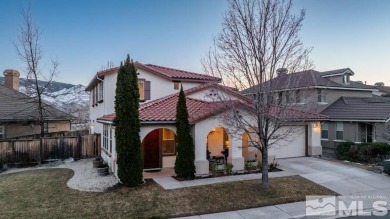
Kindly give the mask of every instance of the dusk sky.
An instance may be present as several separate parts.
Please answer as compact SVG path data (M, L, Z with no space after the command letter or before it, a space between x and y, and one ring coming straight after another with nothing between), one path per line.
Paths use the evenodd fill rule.
M143 1L62 0L0 0L0 71L10 68L17 69L25 76L24 65L17 55L12 42L16 40L23 20L19 12L30 4L34 23L43 31L41 45L44 51L43 67L50 67L50 58L57 58L60 63L59 69L60 73L56 80L62 82L87 85L94 75L98 71L110 61L117 65L125 58L127 53L136 61L202 73L202 66L200 60L212 45L213 38L221 29L223 15L228 5L224 0L150 0ZM318 71L322 71L348 67L355 72L354 80L366 81L371 84L380 81L390 86L390 1L382 0L328 0L324 1L314 0L293 0L294 6L297 12L302 8L306 8L306 17L301 35L305 46L314 48L310 56Z

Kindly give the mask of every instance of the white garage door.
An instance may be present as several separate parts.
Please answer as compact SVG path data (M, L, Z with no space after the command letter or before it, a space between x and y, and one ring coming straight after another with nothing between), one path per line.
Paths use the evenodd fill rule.
M269 155L275 155L277 159L278 158L283 158L296 157L305 156L306 154L305 145L306 143L305 138L306 140L305 133L305 126L295 126L291 128L292 132L285 140L281 140L277 142L277 144L272 145L270 149L269 150ZM283 128L279 130L281 133L285 133L286 129ZM287 128L290 129L291 127Z

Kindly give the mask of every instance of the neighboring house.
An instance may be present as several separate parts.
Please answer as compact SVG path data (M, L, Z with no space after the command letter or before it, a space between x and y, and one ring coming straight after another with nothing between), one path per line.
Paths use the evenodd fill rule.
M18 138L40 134L40 127L37 122L38 116L38 108L36 99L28 96L18 91L19 89L19 79L20 73L15 70L4 70L5 81L5 85L0 85L0 139L11 138ZM71 127L71 116L49 105L44 104L44 121L45 119L44 127L46 133L56 133L70 131Z
M307 111L319 113L342 96L357 97L372 97L373 93L376 89L371 86L349 80L355 73L348 68L336 70L321 72L310 70L286 74L282 72L276 77L270 81L266 82L263 87L263 91L270 91L275 93L282 101L286 101L288 99L302 108ZM256 94L257 85L242 91L243 95L250 96Z
M224 125L224 114L233 107L245 116L250 115L253 111L251 100L233 89L218 84L221 79L200 74L152 65L144 65L137 62L136 67L139 74L139 80L147 84L147 89L142 90L142 84L140 88L140 93L144 92L144 98L140 98L141 103L140 108L142 155L144 163L144 169L157 169L174 166L176 155L176 129L175 124L176 106L178 98L179 85L182 84L185 90L190 125L195 146L195 162L197 175L204 175L209 173L209 161L208 156L220 158L224 151L228 152L227 161L234 165L233 170L244 170L244 161L253 159L259 152L248 147L248 136L243 132L231 134L229 128ZM99 97L96 102L91 101L91 120L94 132L102 132L102 157L109 165L115 174L117 170L115 139L115 114L114 109L115 85L118 68L114 68L106 71L99 72L87 88L92 93L94 89L98 89L97 94L91 94L99 96L99 85L105 98L99 104ZM269 150L270 157L282 158L289 157L321 155L320 132L320 121L326 120L326 116L313 113L306 113L296 110L292 110L289 114L296 122L290 124L295 127L296 132L285 142L279 142L279 146Z
M382 82L379 82L375 83L375 84L373 88L377 89L378 90L372 93L377 96L390 97L390 86L384 86L386 85Z
M339 142L349 141L358 143L373 142L386 142L384 135L385 125L390 119L390 97L374 97L370 98L352 97L341 97L334 103L321 113L329 117L329 121L325 121L321 123L321 128L322 132L321 137L322 147L333 148Z

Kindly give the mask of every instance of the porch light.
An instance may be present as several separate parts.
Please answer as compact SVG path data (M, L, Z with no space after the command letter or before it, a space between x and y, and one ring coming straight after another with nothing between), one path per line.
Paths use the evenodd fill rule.
M229 147L229 143L231 143L227 140L226 142L225 140L225 145L228 149Z
M313 124L313 128L318 129L316 128L320 128L320 122L314 122Z

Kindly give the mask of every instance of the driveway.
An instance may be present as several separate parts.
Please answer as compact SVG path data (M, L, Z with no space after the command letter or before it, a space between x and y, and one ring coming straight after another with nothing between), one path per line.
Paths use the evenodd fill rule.
M330 161L314 158L304 157L296 158L279 159L280 168L283 169L283 175L299 175L336 192L346 198L341 199L348 207L351 202L361 200L361 197L365 197L363 206L366 211L372 211L372 205L374 201L378 200L378 196L382 200L389 202L390 196L390 177L388 176L375 173L359 168ZM305 217L306 213L306 202L299 202L249 209L227 212L195 216L190 218L274 218L294 218ZM277 177L274 173L270 173L270 176ZM390 209L389 204L386 208Z

